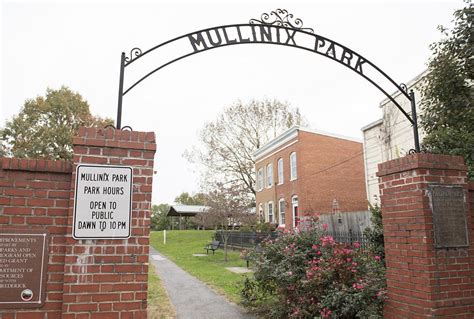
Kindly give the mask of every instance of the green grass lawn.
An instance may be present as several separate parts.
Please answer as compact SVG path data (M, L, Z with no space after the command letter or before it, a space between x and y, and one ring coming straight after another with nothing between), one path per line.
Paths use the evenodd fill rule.
M208 256L202 257L196 257L192 255L196 253L205 254L204 246L211 241L211 237L215 231L189 230L175 230L173 231L167 231L167 243L163 244L163 231L152 231L150 237L152 246L179 266L186 271L225 295L230 300L237 303L240 301L240 285L245 275L233 273L224 268L229 267L245 267L245 261L241 259L238 251L228 251L228 262L224 262L224 253L222 249L218 249L213 256L211 251Z

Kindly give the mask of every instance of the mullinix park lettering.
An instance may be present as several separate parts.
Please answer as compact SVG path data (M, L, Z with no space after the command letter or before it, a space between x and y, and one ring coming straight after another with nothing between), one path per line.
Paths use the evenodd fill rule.
M352 51L341 46L328 39L323 38L315 34L311 34L314 38L314 47L309 47L296 44L295 35L298 33L309 35L298 30L261 25L218 27L188 35L189 40L194 52L202 51L221 46L245 43L268 43L288 45L311 50L315 52L342 63L351 68L358 73L363 74L362 67L366 60ZM249 30L249 27L251 32L244 33L243 30ZM232 31L233 37L229 31Z

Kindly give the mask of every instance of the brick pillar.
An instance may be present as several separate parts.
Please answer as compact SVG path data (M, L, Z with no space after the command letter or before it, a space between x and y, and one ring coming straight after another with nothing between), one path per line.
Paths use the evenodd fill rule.
M472 212L467 201L469 196L465 165L462 157L430 154L414 154L398 159L379 164L378 171L383 218L387 272L388 299L384 311L384 318L474 318L474 260ZM437 187L452 185L460 186L460 201L464 200L469 246L461 248L436 248L442 241L436 242L436 235L440 236L441 232L435 233L435 227L442 228L434 225L433 210L430 199L433 185L442 185ZM448 214L450 210L444 209L439 212Z
M153 160L156 147L154 133L124 131L109 129L81 128L77 137L73 139L74 149L74 168L79 164L123 165L133 167L132 226L131 238L125 239L75 240L72 235L75 178L75 168L72 175L67 238L67 246L64 270L63 319L74 318L99 319L118 318L146 318L150 214L152 192Z

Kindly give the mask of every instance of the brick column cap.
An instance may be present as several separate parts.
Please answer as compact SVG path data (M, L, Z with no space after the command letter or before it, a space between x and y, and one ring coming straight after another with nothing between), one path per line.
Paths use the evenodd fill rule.
M77 136L73 138L73 146L86 146L109 147L114 148L137 149L143 150L156 151L156 140L154 132L144 132L123 130L119 130L112 128L92 128L80 127Z
M4 170L13 170L22 171L41 172L64 173L72 173L72 162L67 160L58 160L40 159L18 158L12 158L4 157L0 159L0 167Z
M418 154L413 154L400 158L378 164L378 171L376 175L379 177L415 169L427 169L450 170L466 171L468 167L464 164L464 160L462 156L448 155L424 153L416 153Z

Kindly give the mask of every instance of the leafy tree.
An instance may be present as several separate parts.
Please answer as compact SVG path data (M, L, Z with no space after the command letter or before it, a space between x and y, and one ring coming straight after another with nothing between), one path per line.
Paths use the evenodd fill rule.
M228 262L228 240L232 231L236 225L240 225L249 222L249 220L256 215L249 212L248 203L240 192L240 188L231 184L225 185L221 183L217 183L212 191L208 195L208 203L207 201L208 210L202 214L200 221L204 222L203 226L207 228L215 227L221 229L222 236L224 243L224 260Z
M206 203L206 195L202 193L198 193L193 196L186 192L182 192L179 196L175 198L174 202L179 204L186 205L205 205Z
M159 230L159 231L168 229L171 223L170 217L167 216L170 206L167 204L161 204L157 205L153 205L152 207L151 218L151 228L154 230Z
M8 156L7 155L7 149L5 145L4 146L3 142L0 141L0 157Z
M454 16L454 27L451 31L441 26L440 30L446 37L430 46L433 54L429 62L429 73L425 78L425 84L422 90L423 101L422 106L421 126L427 134L423 141L424 147L428 152L456 155L462 155L469 168L469 177L474 179L474 107L473 102L474 58L474 35L473 28L474 8L469 0L465 8L455 11Z
M192 162L200 164L204 167L203 178L207 182L214 183L218 182L231 183L239 187L242 193L251 199L255 194L255 176L254 169L255 163L252 157L253 152L275 137L291 127L297 125L307 125L297 108L291 108L288 104L273 100L258 101L254 100L247 104L239 101L232 105L224 108L214 121L206 123L200 134L200 140L202 148L186 152L185 156Z
M15 157L41 158L58 159L72 159L72 138L77 132L80 126L92 127L94 126L103 127L109 124L113 124L112 119L104 119L91 115L88 104L79 93L71 91L68 87L63 86L59 90L55 90L48 88L45 97L39 96L34 99L29 99L25 101L24 105L19 114L6 123L5 127L0 132L1 138L5 141L7 149L6 153Z

